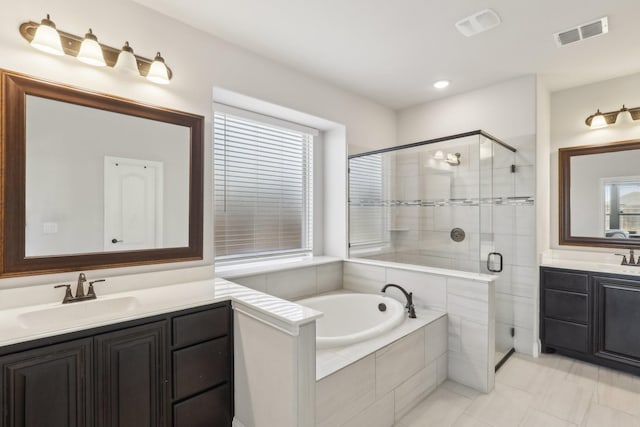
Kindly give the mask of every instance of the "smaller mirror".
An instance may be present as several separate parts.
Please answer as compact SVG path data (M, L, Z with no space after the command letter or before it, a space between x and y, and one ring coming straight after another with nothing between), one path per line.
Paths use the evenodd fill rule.
M626 141L601 145L559 149L560 229L560 244L570 245L610 247L627 247L640 246L640 167L640 140L636 141Z

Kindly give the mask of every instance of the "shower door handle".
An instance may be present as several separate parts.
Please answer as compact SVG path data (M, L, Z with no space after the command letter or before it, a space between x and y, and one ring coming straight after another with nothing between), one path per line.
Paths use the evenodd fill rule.
M492 252L488 254L487 259L486 265L488 271L498 273L503 271L503 257L501 253L496 252ZM499 257L499 267L500 268L496 269L491 266L495 265L492 262L492 258L495 256Z

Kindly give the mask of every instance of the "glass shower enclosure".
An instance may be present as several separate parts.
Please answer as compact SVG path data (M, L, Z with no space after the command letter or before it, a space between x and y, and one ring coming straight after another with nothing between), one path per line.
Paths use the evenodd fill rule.
M351 258L363 258L434 267L470 272L500 275L510 260L514 231L513 210L506 207L529 201L515 196L515 148L482 131L476 131L443 138L349 156L349 250ZM496 305L496 365L506 358L513 349L513 306L504 302ZM510 278L501 277L503 283Z

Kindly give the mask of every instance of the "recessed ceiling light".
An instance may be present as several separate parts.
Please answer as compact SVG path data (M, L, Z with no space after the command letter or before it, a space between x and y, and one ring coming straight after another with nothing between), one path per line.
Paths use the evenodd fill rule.
M450 82L447 80L439 80L441 81L437 81L432 85L436 88L439 89L443 89L449 86Z

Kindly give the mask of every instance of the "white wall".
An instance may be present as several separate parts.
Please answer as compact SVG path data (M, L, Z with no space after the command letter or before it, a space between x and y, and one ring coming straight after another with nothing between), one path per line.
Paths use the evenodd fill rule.
M489 87L401 110L397 114L397 144L406 144L481 129L515 147L518 151L515 156L517 171L514 177L514 193L519 196L536 196L536 185L537 77L530 75L500 83ZM503 335L508 332L507 325L515 325L515 347L517 351L535 354L537 347L537 324L536 315L538 296L538 286L535 205L514 205L494 206L493 213L495 249L504 254L505 267L495 283L496 295L496 321L499 326L496 333Z
M536 121L535 76L525 76L474 91L401 110L397 113L397 144L405 144L481 129L507 142L509 138L534 134L536 130Z
M46 79L128 98L154 105L169 107L205 116L205 169L204 260L196 262L168 264L94 272L95 276L173 269L213 264L212 165L208 160L212 154L211 133L212 91L214 87L223 88L345 125L347 144L375 148L395 144L395 117L393 111L376 103L290 69L126 0L87 3L77 0L29 0L5 5L0 16L0 67ZM119 48L127 39L139 55L150 57L159 49L175 74L170 86L158 86L142 80L119 75L112 70L93 68L79 63L71 57L56 57L44 54L31 48L18 32L19 23L31 20L38 21L49 12L60 30L81 35L91 27L102 43ZM75 273L0 280L0 289L26 284L52 283L72 279Z
M551 123L550 132L550 200L549 221L550 227L549 246L554 249L564 249L578 251L593 251L611 254L613 250L580 246L560 246L558 234L559 213L558 208L558 148L579 146L634 139L640 138L640 128L637 124L625 126L613 126L601 129L592 130L585 125L585 119L599 109L604 112L619 110L623 104L630 108L640 105L640 93L637 89L640 85L640 73L556 92L551 95L550 104Z

